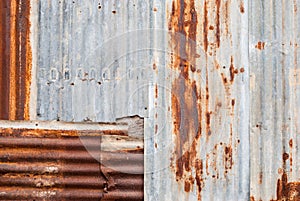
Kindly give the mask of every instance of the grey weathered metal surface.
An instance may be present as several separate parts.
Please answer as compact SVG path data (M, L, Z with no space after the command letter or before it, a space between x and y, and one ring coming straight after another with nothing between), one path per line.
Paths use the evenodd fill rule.
M135 52L141 44L136 41L140 36L133 37L121 36L126 32L149 28L150 23L148 1L88 1L78 0L76 1L34 1L35 5L32 14L38 16L35 22L38 28L33 38L38 41L35 45L36 51L35 55L36 59L34 64L36 73L36 97L36 110L31 113L32 118L43 120L84 121L113 121L118 117L134 115L146 116L147 112L148 98L147 83L148 77L149 50Z
M300 200L299 163L300 159L299 150L299 87L299 56L300 22L299 9L300 1L296 0L292 1L249 1L250 8L249 47L251 65L250 69L251 119L250 123L251 149L251 200Z

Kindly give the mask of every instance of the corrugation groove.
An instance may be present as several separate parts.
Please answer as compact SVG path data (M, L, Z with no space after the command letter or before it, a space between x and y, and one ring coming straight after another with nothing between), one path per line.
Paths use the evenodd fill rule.
M123 151L107 152L101 151L101 136L81 136L86 131L70 131L70 136L67 135L67 131L54 130L50 133L63 133L63 136L59 134L55 135L46 135L50 132L36 129L36 133L40 135L24 135L21 129L0 129L0 199L3 200L143 200L143 155L139 152L123 152ZM129 173L133 170L140 170L137 174ZM31 133L34 133L34 128Z

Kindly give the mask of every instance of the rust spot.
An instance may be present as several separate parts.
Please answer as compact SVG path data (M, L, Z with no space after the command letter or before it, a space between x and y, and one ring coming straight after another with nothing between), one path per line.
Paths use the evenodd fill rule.
M159 133L158 132L158 125L155 125L155 134Z
M244 4L243 0L241 0L240 5L240 12L243 13L245 12Z
M265 47L265 42L263 42L259 41L255 47L256 48L260 50L263 50Z
M284 153L283 156L283 161L285 161L289 159L289 154L288 153Z
M30 0L19 1L13 0L11 1L5 1L0 3L1 14L0 16L1 20L0 31L1 36L0 49L1 60L0 67L0 84L1 102L2 106L0 110L0 119L19 120L29 120L29 101L31 70L31 63L32 59L30 41L29 43L30 27Z
M157 10L156 6L155 8L154 6L153 11L156 12Z
M156 142L155 144L155 148L159 147L158 146Z
M211 26L209 26L209 30L214 30L214 28L211 24Z
M241 73L244 73L245 71L244 67L243 69L242 67L240 70Z
M231 104L234 108L235 103L235 99L232 99L231 102Z
M158 85L156 83L155 88L155 98L158 98Z
M153 64L153 70L156 70L157 68L156 64L154 62Z
M114 14L116 14L116 11L114 10L111 12Z

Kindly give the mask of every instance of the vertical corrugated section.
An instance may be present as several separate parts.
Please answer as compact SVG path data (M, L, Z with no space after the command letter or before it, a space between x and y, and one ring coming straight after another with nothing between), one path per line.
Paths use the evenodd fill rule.
M299 160L300 162L299 145L300 141L299 134L299 72L299 44L300 24L299 9L300 1L296 0L292 1L250 1L250 41L249 46L251 66L251 83L250 87L251 99L251 120L250 124L251 134L251 200L261 200L265 201L274 200L300 200Z
M0 19L1 17L0 22L1 23L0 30L1 39L0 40L0 54L1 58L0 69L0 95L1 93L0 99L1 103L0 112L0 118L3 119L8 119L9 117L9 69L10 47L10 2L8 1L1 1L0 4Z
M146 191L148 200L248 200L250 191L249 162L249 99L248 86L249 82L248 67L248 9L247 2L241 1L174 0L165 2L164 7L166 15L160 15L153 19L165 21L164 28L167 33L162 38L156 39L163 44L167 44L164 54L156 52L156 59L166 56L167 64L154 63L154 83L151 92L152 101L149 108L153 108L153 113L149 114L149 118L153 120L147 131L146 158L147 173L146 178ZM161 26L157 22L155 26Z
M1 3L1 70L0 78L1 82L1 112L0 110L1 119L20 120L24 120L29 119L29 91L31 76L30 69L31 71L31 49L29 40L30 28L29 15L30 17L30 1L28 0L16 1L18 0L13 0L11 1L6 1Z
M145 31L149 26L150 21L149 14L149 1L85 1L81 0L73 1L37 1L38 7L33 13L38 16L37 24L34 24L39 27L37 49L35 57L37 58L37 107L34 116L41 120L88 121L115 121L115 118L134 115L147 116L149 69L150 54L148 49L139 50L145 43L149 44L149 40L141 42L140 38L149 35L150 31ZM136 30L144 30L143 35Z

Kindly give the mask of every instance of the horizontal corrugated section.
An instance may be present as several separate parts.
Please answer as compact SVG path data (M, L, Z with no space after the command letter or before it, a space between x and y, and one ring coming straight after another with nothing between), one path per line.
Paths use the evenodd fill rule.
M72 130L57 130L10 128L0 128L0 199L3 200L115 200L143 200L143 151L142 147L133 149L131 144L127 150L123 144L118 142L117 137L124 138L128 135L121 130L118 135L114 135L116 141L110 141L111 146L110 151L103 151L100 145L106 142L101 140L104 134L100 131ZM112 134L116 134L117 125L112 126ZM106 133L106 138L110 137L108 129ZM132 144L139 141L131 139Z

